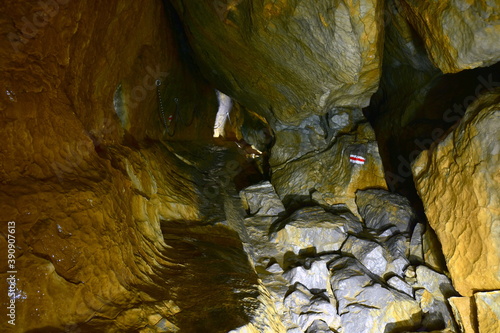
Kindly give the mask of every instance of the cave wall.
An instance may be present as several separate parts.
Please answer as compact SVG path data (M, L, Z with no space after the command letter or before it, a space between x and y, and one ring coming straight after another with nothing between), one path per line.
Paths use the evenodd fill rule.
M180 274L166 253L169 247L164 243L159 220L185 219L193 220L199 217L196 192L190 184L186 166L178 160L160 142L167 138L158 111L158 100L155 80L162 80L162 96L184 98L197 91L201 100L206 95L204 107L214 106L215 100L207 84L192 77L188 68L180 60L172 28L161 1L108 3L65 1L29 2L7 1L2 4L1 26L2 34L0 53L2 71L0 113L2 147L1 151L0 184L2 232L6 236L7 221L15 221L17 286L16 333L45 328L51 332L77 329L86 323L88 330L134 329L158 323L167 325L163 319L179 311L165 276ZM191 137L211 135L209 123L201 120L192 124ZM7 262L2 260L2 282L6 279ZM0 241L3 253L8 241L3 236ZM2 331L13 327L2 320ZM7 293L2 283L2 305Z
M385 331L406 329L452 332L492 332L497 329L498 301L498 183L498 80L498 7L487 2L446 2L422 4L411 1L340 1L330 5L317 1L202 1L78 3L73 1L19 2L8 0L0 11L0 65L4 72L0 80L0 191L1 249L8 249L9 221L16 221L16 331L161 332L195 331L279 332L298 327L303 331L325 328L307 313L326 319L333 330L357 329L356 306L365 308L369 324ZM268 153L271 182L262 187L271 198L268 215L259 216L260 206L249 216L240 205L234 179L245 174L228 173L223 149L236 148L232 142L211 139L217 104L214 87L231 96L238 107L233 137L269 149L269 141L261 129L269 124L275 142ZM319 266L330 301L314 293L308 277ZM384 191L388 188L422 200L418 222L404 199ZM370 299L359 298L349 312L342 280ZM341 238L332 249L322 233L336 228L339 219L343 220ZM404 311L378 303L380 294L404 305ZM312 253L308 232L316 236L314 248L332 253ZM363 166L350 162L353 154L367 157ZM299 247L292 266L286 259L293 246ZM10 275L6 260L1 262L2 281ZM214 173L218 192L206 195ZM233 161L249 160L247 155L235 150ZM379 260L387 260L387 272L376 269ZM168 116L177 116L169 135ZM270 239L273 224L283 227ZM372 259L372 250L383 255ZM4 321L1 329L13 328ZM333 305L342 304L342 313Z

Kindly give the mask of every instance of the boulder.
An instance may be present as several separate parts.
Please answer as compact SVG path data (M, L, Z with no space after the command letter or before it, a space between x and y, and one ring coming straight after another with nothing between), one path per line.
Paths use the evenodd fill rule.
M222 91L246 106L284 123L295 124L312 114L322 115L335 106L364 107L369 103L370 96L377 88L381 65L383 39L382 0L363 0L359 2L340 2L332 4L319 1L310 2L229 0L225 1L196 1L176 0L172 1L186 29L189 41L204 75Z
M423 202L426 214L441 243L443 252L455 287L462 296L471 296L475 290L500 290L500 219L499 214L500 198L499 194L500 174L499 169L500 155L500 92L498 89L482 96L468 108L463 118L447 136L430 150L422 152L413 165L414 178L417 190Z
M258 184L252 185L240 191L240 195L244 207L250 215L261 216L276 216L285 211L285 208L277 195L271 183L267 181L265 181Z
M403 270L408 264L408 260L398 252L395 257L386 247L382 246L375 242L370 240L361 239L350 235L342 247L342 253L347 253L353 256L373 274L383 279L389 275L395 274L399 276L403 276Z
M395 330L412 329L418 328L421 320L421 311L417 302L409 296L393 289L388 289L370 278L365 269L353 258L344 257L330 264L331 275L330 281L332 292L338 304L338 312L341 317L341 327L338 332L345 333L355 332L360 333L368 333L387 332Z
M416 0L398 0L397 4L400 11L406 17L423 40L428 54L433 63L445 73L454 73L462 70L492 65L500 60L500 46L497 41L500 30L500 4L494 1L490 2L472 2L464 0L453 1L449 0L430 2L424 2Z
M359 213L363 217L366 227L370 229L381 230L391 226L396 226L401 233L407 233L416 221L416 216L408 200L404 197L395 193L391 193L387 191L378 189L369 189L367 190L360 190L356 192L356 203Z
M327 212L323 208L315 206L303 208L295 212L289 217L277 225L277 230L271 234L271 238L282 255L291 252L297 255L305 251L316 253L320 253L338 251L348 236L348 232L356 233L361 231L362 227L360 222L354 219L349 219Z
M416 298L420 303L424 316L423 323L425 327L432 329L439 329L443 327L450 329L454 332L458 331L454 318L449 308L447 299L452 296L456 296L456 293L449 279L444 275L436 272L422 265L417 267L416 272L416 277L417 281L413 288L423 288L416 291L415 294Z

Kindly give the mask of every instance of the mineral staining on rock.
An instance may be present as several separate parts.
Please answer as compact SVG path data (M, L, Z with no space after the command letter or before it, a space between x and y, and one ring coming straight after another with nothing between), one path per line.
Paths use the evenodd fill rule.
M0 95L0 218L17 221L18 331L76 331L295 333L494 332L499 330L499 263L498 188L500 92L494 91L499 65L453 75L441 74L498 62L498 4L491 1L432 1L399 0L321 1L271 0L158 1L139 3L44 1L37 3L8 0L1 9L0 28L6 38L0 39L1 88ZM412 139L439 140L414 164L415 181L431 225L411 209L417 202L386 190L387 168L405 152L417 157ZM463 111L448 114L442 105L464 97L463 106L480 97L450 133L445 132ZM362 110L378 87L384 58L382 84L369 109ZM215 89L229 94L221 96L219 122ZM5 237L0 237L0 248L6 248ZM412 177L409 162L404 173Z
M278 194L285 204L290 204L297 200L305 201L310 200L326 205L346 204L351 211L357 214L357 209L354 202L356 190L364 188L386 188L383 169L373 130L363 117L360 110L335 109L324 117L312 116L303 121L298 127L277 126L275 130L276 142L272 150L270 162L273 174L272 182ZM362 155L367 159L363 165L350 163L350 154Z
M500 96L498 92L487 94L470 106L461 122L447 137L430 151L424 151L413 166L415 182L431 226L435 231L441 243L454 286L462 296L472 296L476 290L500 290L500 224L498 208L500 203L499 194L500 174L499 170L500 156Z
M416 0L398 0L398 7L423 39L428 53L433 63L445 73L452 73L467 69L491 65L500 60L500 46L497 41L500 33L500 3L493 1L470 1L462 0L454 1L448 0L432 2L424 2Z

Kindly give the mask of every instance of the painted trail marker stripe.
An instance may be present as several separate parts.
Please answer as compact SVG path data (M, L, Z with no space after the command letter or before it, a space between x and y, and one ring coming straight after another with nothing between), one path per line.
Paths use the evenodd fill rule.
M350 155L350 162L357 164L364 164L366 159L364 157L356 155Z

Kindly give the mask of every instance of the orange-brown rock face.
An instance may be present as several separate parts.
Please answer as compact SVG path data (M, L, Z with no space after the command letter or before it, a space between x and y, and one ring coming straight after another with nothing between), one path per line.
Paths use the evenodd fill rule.
M423 201L430 224L441 241L454 286L463 296L471 296L478 290L500 290L500 271L499 204L498 187L500 183L499 160L500 147L499 118L500 101L498 91L487 94L470 106L464 117L455 129L433 149L422 153L413 166L416 187Z
M411 23L423 40L432 62L445 73L454 73L462 70L491 65L500 60L500 47L497 41L500 33L500 4L496 1L467 1L463 0L455 1L432 1L398 0L398 6Z
M332 4L320 1L252 1L248 0L208 1L187 1L177 0L173 1L186 28L191 43L204 69L205 75L223 91L245 105L252 105L257 110L269 117L276 117L280 122L297 124L303 119L313 114L323 114L335 106L362 107L366 106L372 93L376 90L380 74L383 24L382 14L383 4L377 0L343 1Z
M193 95L215 104L215 95L190 76L188 69L180 63L170 25L161 1L108 3L65 1L19 2L8 1L2 4L0 23L2 35L0 53L1 69L0 130L0 209L2 253L12 241L6 237L10 230L15 238L15 262L10 268L2 256L2 281L16 272L13 298L16 302L15 327L5 321L5 309L9 301L2 282L2 330L25 331L44 328L48 331L107 331L176 329L172 317L183 308L197 305L176 302L182 292L189 294L192 290L179 288L181 279L197 286L192 277L201 273L188 267L198 258L197 244L191 246L190 258L176 257L164 240L160 226L161 221L198 219L200 215L197 196L190 180L189 169L160 142L170 138L164 133L158 102L157 80L161 80L160 91L167 115L173 111L173 99L177 98L181 115L210 104L195 105ZM178 120L173 139L209 137L210 133L208 122L197 119L188 127ZM225 296L204 301L215 311L228 307L234 299L232 288L222 285L216 294ZM220 235L215 242L241 256L243 252L233 233L221 228L214 228ZM252 279L244 257L234 260L242 262L242 277L235 273L234 279ZM208 312L187 320L207 321ZM208 249L206 263L217 257L217 253ZM203 280L206 289L217 290L214 284ZM227 325L236 325L232 318ZM14 228L7 229L9 220Z

